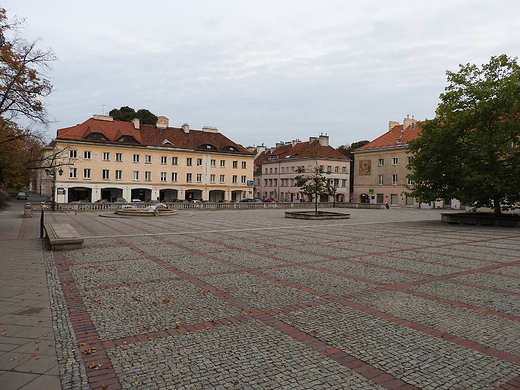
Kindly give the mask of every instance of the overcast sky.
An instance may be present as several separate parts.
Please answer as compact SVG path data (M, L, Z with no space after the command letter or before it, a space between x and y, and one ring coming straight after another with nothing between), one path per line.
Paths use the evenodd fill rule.
M40 38L39 48L51 48L59 59L53 66L51 81L55 90L45 101L53 123L47 131L49 139L55 136L57 129L83 122L94 115L125 106L148 109L155 114L168 117L172 126L178 127L187 122L193 130L212 125L234 141L245 146L260 145L273 146L277 142L328 134L333 147L366 139L372 140L388 130L388 121L401 121L408 115L417 119L432 118L446 83L446 70L457 71L459 64L473 63L481 65L496 55L518 56L520 48L520 1L516 0L364 0L360 1L330 0L197 1L153 0L148 1L0 0L0 6L6 8L10 19L17 15L26 19L23 37L29 40Z

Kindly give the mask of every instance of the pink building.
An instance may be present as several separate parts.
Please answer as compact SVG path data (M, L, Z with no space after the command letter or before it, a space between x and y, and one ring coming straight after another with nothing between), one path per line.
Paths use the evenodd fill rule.
M278 201L286 201L290 202L305 201L304 197L299 188L294 185L298 167L304 167L307 172L311 172L316 165L321 165L327 173L329 180L336 189L335 199L320 199L324 201L348 202L349 198L349 189L350 159L329 145L329 137L325 134L318 137L312 137L306 142L296 140L289 142L277 144L274 148L259 147L259 153L255 160L255 197L262 199L272 199Z

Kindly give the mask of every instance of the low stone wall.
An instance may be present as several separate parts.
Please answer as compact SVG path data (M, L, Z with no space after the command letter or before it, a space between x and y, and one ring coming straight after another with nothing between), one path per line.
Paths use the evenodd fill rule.
M441 221L446 223L455 224L461 224L476 225L489 226L512 227L520 227L520 215L504 214L500 216L490 213L446 213L441 215Z

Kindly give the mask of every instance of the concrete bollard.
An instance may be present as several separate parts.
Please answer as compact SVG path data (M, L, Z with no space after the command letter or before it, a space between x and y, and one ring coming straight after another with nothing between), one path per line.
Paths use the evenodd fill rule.
M29 203L25 203L24 208L24 218L32 218L32 205Z

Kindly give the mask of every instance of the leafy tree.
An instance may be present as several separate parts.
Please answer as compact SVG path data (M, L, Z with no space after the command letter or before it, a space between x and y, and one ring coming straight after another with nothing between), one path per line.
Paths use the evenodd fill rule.
M141 123L146 124L155 125L157 122L157 116L152 113L146 109L140 109L136 112L132 107L124 106L119 109L114 109L109 112L109 115L113 117L114 120L130 122L135 118L139 119Z
M520 67L516 58L501 55L491 58L490 62L479 67L473 64L459 65L459 72L447 72L448 85L440 96L441 101L437 110L437 117L422 124L419 138L409 141L407 150L413 157L408 165L412 173L407 176L415 183L409 187L411 195L418 198L422 202L429 202L444 198L455 198L473 207L491 207L498 216L504 210L517 208L520 200Z
M315 206L315 214L318 215L318 200L321 195L335 195L336 189L330 184L323 166L316 164L314 168L310 172L306 172L305 167L298 167L296 172L300 174L295 177L295 182L296 186L301 188L303 194L307 196L312 200L314 200Z
M43 51L36 48L37 41L29 42L23 39L19 32L23 23L22 19L15 18L10 22L4 9L0 7L0 187L17 186L27 183L27 174L24 169L34 167L40 157L43 144L43 136L33 128L32 124L39 124L48 125L47 112L41 99L52 93L52 86L45 72L50 68L49 63L57 59L51 50ZM19 119L29 120L30 125L26 127L20 127Z

